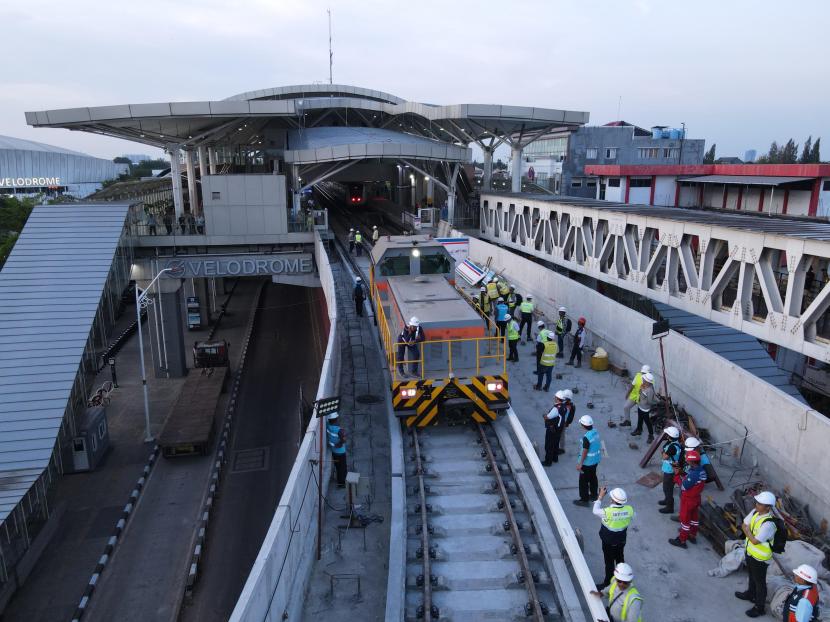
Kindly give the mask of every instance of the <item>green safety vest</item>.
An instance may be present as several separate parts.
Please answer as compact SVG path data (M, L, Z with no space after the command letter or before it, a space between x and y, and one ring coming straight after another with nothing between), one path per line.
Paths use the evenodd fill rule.
M540 364L543 366L552 367L555 365L556 355L558 351L558 347L556 343L552 341L547 341L544 346L544 350L540 359Z
M491 281L486 285L487 293L490 298L494 300L498 298L498 290L497 286L495 282Z
M628 399L635 402L635 403L639 401L640 388L642 385L642 372L637 372L634 377L632 383L632 388L628 396Z
M356 233L355 236L355 242L358 243L362 243L362 234L358 233Z
M507 296L509 293L509 286L505 283L500 281L497 287L499 293L503 296Z
M618 532L627 529L632 520L634 515L634 511L632 505L626 505L622 506L611 506L604 508L604 516L601 523L610 531Z
M564 334L565 330L565 319L564 319L560 317L557 321L556 323L555 330L557 335L561 335Z
M540 343L546 343L549 335L550 334L550 330L543 328L539 333L538 339Z
M534 303L529 301L523 301L520 306L520 310L522 313L529 314L533 312L534 308Z
M518 329L518 323L514 320L509 320L507 327L507 332L508 340L517 340L521 337Z
M623 598L622 617L622 622L642 622L642 618L640 615L637 621L629 621L627 617L628 609L633 598L642 602L643 599L635 587L631 586L628 590ZM609 593L609 608L611 602L613 602L617 589L618 584L616 579L614 577L611 581Z
M747 538L745 541L746 553L759 561L766 561L772 558L773 554L771 544L769 541L754 544ZM767 514L760 516L755 512L750 522L750 531L756 538L761 525L772 518L772 514Z

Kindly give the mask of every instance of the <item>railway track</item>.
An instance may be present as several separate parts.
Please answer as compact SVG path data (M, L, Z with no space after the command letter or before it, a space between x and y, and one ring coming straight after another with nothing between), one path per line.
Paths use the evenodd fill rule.
M410 445L406 448L407 470L408 536L405 607L407 621L532 620L536 621L561 619L554 586L530 518L496 436L490 426L471 425L439 426L410 431Z

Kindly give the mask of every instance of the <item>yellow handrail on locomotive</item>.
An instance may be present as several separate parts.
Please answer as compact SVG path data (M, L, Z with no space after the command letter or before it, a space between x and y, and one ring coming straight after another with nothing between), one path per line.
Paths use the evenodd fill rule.
M501 373L506 375L506 341L504 337L497 336L434 340L425 341L421 346L448 343L447 376L453 374L452 357L452 344L467 342L476 342L476 375L480 375L482 359L496 359L501 361ZM398 361L397 350L399 345L410 345L392 339L390 327L381 303L379 293L376 289L375 296L378 324L387 358L387 364L391 372L393 381L399 380L398 373L398 364L403 365L417 363L419 367L421 380L426 378L424 348L420 347L420 355L418 359L404 357ZM481 342L487 343L486 353L481 353Z

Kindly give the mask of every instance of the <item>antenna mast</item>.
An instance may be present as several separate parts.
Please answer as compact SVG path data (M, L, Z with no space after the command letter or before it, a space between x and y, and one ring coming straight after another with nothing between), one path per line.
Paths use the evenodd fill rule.
M329 39L329 83L333 84L332 68L333 64L332 38L331 21L331 10L327 8L328 17Z

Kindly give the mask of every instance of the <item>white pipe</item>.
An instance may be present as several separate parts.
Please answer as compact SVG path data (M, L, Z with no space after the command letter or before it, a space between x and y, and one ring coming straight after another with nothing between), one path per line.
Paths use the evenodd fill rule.
M578 542L574 531L532 444L516 414L510 406L507 411L508 419L531 469L547 506L551 513L553 521L563 545L593 619L602 622L608 622L609 619L601 598L593 593L596 589L596 585Z

